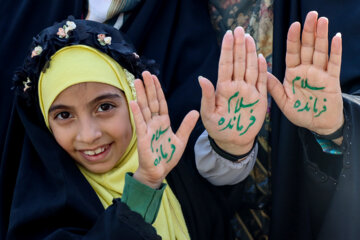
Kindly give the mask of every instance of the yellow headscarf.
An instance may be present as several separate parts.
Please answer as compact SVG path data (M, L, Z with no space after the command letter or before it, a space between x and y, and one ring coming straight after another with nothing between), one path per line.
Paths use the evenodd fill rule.
M75 45L62 48L51 57L50 66L45 72L40 74L39 81L38 91L40 107L46 124L49 129L48 112L53 102L60 93L67 88L73 85L85 82L98 82L107 84L119 88L125 93L128 103L136 98L134 92L131 86L131 79L129 82L128 72L124 69L113 59L107 55L91 47L83 45ZM129 111L132 128L133 130L132 139L125 153L114 168L107 172L102 174L95 174L78 165L80 170L94 189L105 208L112 204L112 199L121 197L123 192L125 180L125 174L128 172L135 172L138 167L138 155L134 120L131 111ZM188 231L185 223L180 204L168 185L164 192L157 218L153 224L159 235L164 239L189 239Z

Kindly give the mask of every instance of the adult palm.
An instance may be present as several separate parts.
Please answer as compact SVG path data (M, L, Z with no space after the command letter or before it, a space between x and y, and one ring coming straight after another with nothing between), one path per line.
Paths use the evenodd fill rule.
M209 134L222 149L235 155L240 155L249 151L252 147L256 136L261 128L265 118L267 107L266 75L267 69L266 62L262 54L257 57L255 43L251 36L247 35L241 27L237 27L234 31L234 36L230 30L225 35L223 39L219 64L219 69L216 93L211 82L203 77L199 77L199 82L202 88L201 117L205 127Z
M305 21L301 41L300 38L300 23L296 22L291 25L288 33L287 46L285 79L283 85L272 75L268 73L268 90L285 116L295 125L306 128L321 135L331 134L341 127L344 121L343 112L343 105L340 85L341 49L341 35L337 34L332 41L330 58L328 60L328 21L325 17L318 18L317 12L313 11L308 13Z

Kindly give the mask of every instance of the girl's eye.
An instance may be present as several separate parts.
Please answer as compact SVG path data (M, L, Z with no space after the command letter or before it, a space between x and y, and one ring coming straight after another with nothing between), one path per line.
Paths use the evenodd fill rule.
M103 103L105 104L101 104L98 108L98 112L101 112L108 111L114 108L114 106L108 103Z
M58 113L55 117L57 119L63 120L67 119L71 117L71 114L68 112L62 112Z

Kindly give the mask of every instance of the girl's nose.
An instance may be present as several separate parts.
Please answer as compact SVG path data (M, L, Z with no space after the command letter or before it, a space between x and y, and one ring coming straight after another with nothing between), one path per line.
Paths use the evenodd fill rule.
M77 132L76 140L87 144L92 144L96 142L97 140L101 138L102 134L101 129L97 121L89 117L80 122L80 125Z

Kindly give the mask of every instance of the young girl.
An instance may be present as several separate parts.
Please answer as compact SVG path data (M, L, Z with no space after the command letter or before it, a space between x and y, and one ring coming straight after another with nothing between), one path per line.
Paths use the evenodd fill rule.
M5 197L1 199L2 236L7 239L80 239L156 239L160 236L165 239L233 239L229 222L232 213L226 204L226 199L217 188L201 177L194 167L181 162L177 164L184 150L189 136L200 114L195 111L189 112L175 135L171 130L166 101L157 78L144 69L154 70L153 63L140 58L117 30L102 24L83 20L70 19L43 30L35 39L23 68L15 75L15 85L18 92L16 107L9 129L7 150L3 153L1 191ZM172 177L172 184L168 185L165 178L176 165L177 170ZM251 152L254 141L248 138ZM143 78L144 84L139 80L134 80L134 76ZM22 145L21 152L17 149ZM256 125L261 124L261 118Z
M129 239L145 238L154 239L159 235L166 239L189 239L189 235L179 203L169 187L165 187L164 177L176 164L184 150L188 137L198 118L197 111L189 113L176 136L171 130L165 99L158 81L156 77L145 71L143 75L145 90L140 80L135 81L135 85L139 93L138 103L132 102L136 96L134 84L134 77L124 66L137 75L147 66L118 33L114 36L105 25L85 21L70 20L44 30L34 41L35 45L22 73L18 73L17 88L21 88L25 97L32 101L30 106L35 110L39 105L48 133L41 131L41 142L38 146L34 143L42 169L30 165L27 171L37 171L37 177L43 178L44 186L36 186L42 189L29 201L22 197L21 201L14 204L11 213L18 217L10 217L8 238L20 237L35 238L50 236L64 239L73 235L100 236ZM91 198L86 203L91 204L92 193L79 194L77 188L83 188L84 180L79 181L79 174L74 175L64 166L69 158L65 152L77 163L77 167L94 190L103 207L107 210L98 216L95 225L88 228L93 217L83 216L80 224L72 225L71 216L77 215L78 210L71 207L71 201L78 202L80 210L84 202L77 198ZM50 226L41 226L38 231L28 231L29 221L35 223L44 219ZM45 127L40 125L26 126L27 131L38 130ZM94 205L92 210L84 208L86 215L93 215L98 211ZM51 217L62 219L61 212L69 214L55 225ZM47 178L46 174L49 170L59 178ZM52 184L52 179L56 181L57 189ZM134 113L134 118L129 109L130 104ZM53 136L60 148L54 142L49 135ZM17 214L17 209L27 209ZM44 150L52 155L43 155ZM153 224L156 230L152 229L149 223ZM17 194L15 188L14 201ZM33 185L32 180L27 183Z

